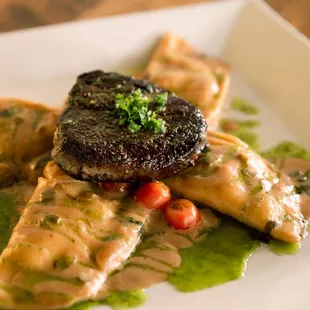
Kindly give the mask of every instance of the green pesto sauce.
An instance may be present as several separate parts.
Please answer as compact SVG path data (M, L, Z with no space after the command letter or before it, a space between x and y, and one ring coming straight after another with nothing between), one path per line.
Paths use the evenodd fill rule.
M116 292L109 296L106 300L106 304L111 306L113 309L117 310L129 308L137 307L145 303L146 299L146 296L142 290L136 290L134 291Z
M62 309L65 310L65 309L68 310L90 310L91 308L96 306L100 304L99 302L90 301L86 301L84 302L80 302L74 305L69 308Z
M259 138L258 134L256 134L256 133L241 129L237 130L239 131L233 132L234 137L235 136L247 144L248 144L248 146L257 151L260 149Z
M259 113L259 111L256 107L251 104L246 100L242 98L238 97L234 97L232 100L231 107L232 110L238 111L248 115L255 115Z
M224 283L242 277L246 266L246 263L251 254L255 252L259 246L259 242L252 238L251 230L245 226L229 219L224 219L220 227L213 230L204 240L189 248L181 250L182 262L181 266L169 277L168 281L176 287L180 291L186 292L195 291Z
M16 195L12 193L8 193L4 191L6 190L1 190L0 193L0 252L5 248L8 242L15 224L18 221L19 215L15 207Z
M269 246L271 251L278 255L292 254L296 254L299 250L301 245L299 244L301 243L287 243L279 240L273 239L271 241L270 239Z
M262 157L263 156L267 158L276 158L274 157L283 158L297 158L302 159L308 161L310 161L310 152L306 150L302 147L295 143L290 141L284 141L279 144L271 149L266 151L262 153Z
M140 306L145 303L146 299L146 296L142 290L133 290L135 291L130 291L116 292L111 295L106 299L105 300L100 302L88 301L79 303L69 308L66 309L69 310L90 310L92 306L93 307L99 305L107 305L111 306L114 310L118 310L137 307Z

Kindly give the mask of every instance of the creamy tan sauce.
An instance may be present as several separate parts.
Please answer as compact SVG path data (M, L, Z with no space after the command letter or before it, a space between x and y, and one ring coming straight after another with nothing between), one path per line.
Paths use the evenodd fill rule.
M282 171L287 175L290 176L294 184L302 189L303 187L310 188L310 162L302 159L294 158L289 158L285 159L279 159L275 161L275 165ZM306 191L302 190L300 195L301 205L301 212L308 221L310 218L310 197Z
M189 247L203 239L211 229L217 227L221 221L210 211L206 209L201 210L202 218L199 224L191 229L183 230L175 230L168 225L161 212L154 212L145 228L145 237L142 244L138 248L133 256L127 260L124 266L118 271L113 274L107 281L105 289L111 292L120 290L123 291L134 290L148 287L155 284L166 280L169 275L177 268L181 266L181 257L178 250Z
M269 233L275 238L292 243L298 242L306 233L306 224L300 209L300 195L296 194L292 180L254 152L246 147L223 143L223 145L214 145L210 147L211 151L202 155L197 164L180 175L169 178L165 181L174 192L189 199L203 203L213 208L261 231Z

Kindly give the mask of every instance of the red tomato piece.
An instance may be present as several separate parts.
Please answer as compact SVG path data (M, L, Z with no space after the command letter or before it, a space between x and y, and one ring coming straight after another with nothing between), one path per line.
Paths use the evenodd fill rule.
M128 191L130 189L131 185L131 183L110 183L100 182L100 186L105 190L116 193L117 192L121 192Z
M156 210L161 208L165 206L171 199L171 193L169 187L164 184L165 183L159 182L151 182L149 183L145 183L140 186L137 190L135 194L135 200L140 204L147 208Z
M194 226L200 221L201 217L200 213L197 207L190 201L186 199L177 199L168 204L168 205L164 211L164 215L167 221L170 225L176 229L186 229Z

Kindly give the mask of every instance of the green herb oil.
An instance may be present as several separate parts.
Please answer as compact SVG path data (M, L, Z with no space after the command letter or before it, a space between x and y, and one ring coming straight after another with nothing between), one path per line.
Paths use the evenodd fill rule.
M302 159L308 161L310 161L310 152L306 150L301 146L293 142L289 141L284 141L282 142L276 146L262 153L262 157L263 156L267 158L297 158Z
M232 100L231 107L231 109L236 111L241 112L248 115L255 115L259 113L259 109L254 106L246 100L242 98L238 97L234 97Z
M8 242L15 224L16 224L19 218L19 215L15 207L16 195L14 194L8 193L3 190L1 191L0 192L0 252L5 248Z
M181 250L182 262L181 266L167 279L180 291L185 292L195 291L224 283L228 281L235 280L243 276L247 260L258 248L259 242L253 239L251 231L245 226L229 219L224 219L221 225L210 233L204 240L189 248Z
M289 243L274 239L271 239L269 243L270 250L276 254L280 255L291 254L295 254L299 251L300 247L300 243Z

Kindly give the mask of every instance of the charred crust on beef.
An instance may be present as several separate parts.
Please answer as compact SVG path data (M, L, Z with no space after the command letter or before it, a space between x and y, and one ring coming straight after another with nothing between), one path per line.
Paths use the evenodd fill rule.
M53 160L67 173L76 179L105 182L126 182L158 180L176 174L193 165L197 158L199 153L206 145L205 133L206 129L206 124L200 111L193 105L169 92L165 110L157 114L166 122L166 131L162 135L146 130L141 130L135 133L130 133L128 128L119 124L119 120L115 112L115 96L119 93L127 96L139 88L144 95L159 94L167 91L144 80L139 80L132 77L124 76L117 73L106 73L99 70L80 75L69 94L67 106L61 116L56 130L54 139Z

